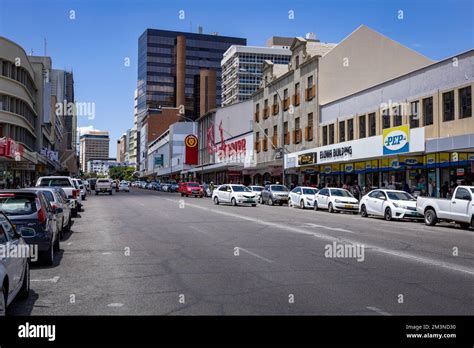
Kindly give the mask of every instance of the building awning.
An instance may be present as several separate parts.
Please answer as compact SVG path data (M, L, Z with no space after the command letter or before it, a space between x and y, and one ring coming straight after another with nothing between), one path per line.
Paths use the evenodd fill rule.
M191 169L182 171L181 174L186 174L198 172L202 172L205 173L218 170L241 170L244 168L244 164L229 163L221 162L223 163L218 163L205 166L201 166L195 167Z

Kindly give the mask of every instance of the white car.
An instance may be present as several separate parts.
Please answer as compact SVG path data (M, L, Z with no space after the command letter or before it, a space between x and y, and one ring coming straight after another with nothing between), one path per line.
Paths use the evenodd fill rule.
M256 193L257 200L260 204L261 202L261 194L264 189L264 187L263 186L253 185L248 186L248 187L251 191Z
M370 215L383 216L388 221L395 219L418 219L424 217L418 213L416 208L417 200L410 194L404 191L384 189L376 189L371 191L360 199L360 213L364 218Z
M212 197L213 201L217 205L221 203L229 203L235 206L239 204L251 204L254 208L257 204L257 200L256 193L251 191L249 188L243 185L230 184L228 185L221 185L218 189L214 189Z
M126 181L122 181L121 183L120 181L119 187L119 191L123 191L128 192L130 191L130 186L128 182Z
M0 212L0 251L5 255L7 250L18 252L15 256L11 255L0 258L0 316L5 316L8 305L10 305L16 297L27 298L29 293L30 286L30 282L29 255L30 257L29 247L20 234L16 232L12 224L4 214ZM24 229L25 233L30 234L32 229ZM35 235L28 235L29 238Z
M314 206L315 196L318 191L316 188L299 186L290 191L289 197L289 201L288 203L290 207L299 206L302 210L308 207L313 208Z
M315 195L315 199L314 210L322 209L326 209L331 213L343 211L354 212L352 213L358 214L359 208L358 200L347 190L338 188L323 188Z
M79 189L80 193L77 198L78 198L78 202L79 206L82 206L82 201L85 200L85 194L86 194L84 186L81 181L81 180L74 178L72 179L74 183L76 188Z

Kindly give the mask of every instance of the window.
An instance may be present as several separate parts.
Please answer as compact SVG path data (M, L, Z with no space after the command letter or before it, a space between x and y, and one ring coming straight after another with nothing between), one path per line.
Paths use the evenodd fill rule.
M307 79L307 87L310 88L313 86L313 77L311 74Z
M378 198L379 194L380 191L373 191L369 193L368 196L372 198Z
M456 192L455 199L466 200L470 201L471 200L471 196L468 190L467 190L463 188L458 188Z
M300 103L300 94L299 89L300 91L300 85L299 83L295 83L295 94L293 96L293 104L294 106L298 106Z
M471 87L469 86L464 88L459 89L459 116L460 118L464 118L471 117L472 115L472 106Z
M283 106L284 110L287 110L289 107L289 101L288 92L288 88L285 88L283 92Z
M423 110L424 126L432 125L433 123L433 99L434 98L431 97L423 99L422 104L423 102Z
M376 134L376 118L375 113L371 113L370 115L369 113L369 136L375 136Z
M327 126L323 126L323 146L328 145L328 128Z
M289 122L284 122L284 144L287 145L288 145L290 141L289 140L288 123Z
M313 113L309 113L308 116L308 117L307 136L308 137L306 137L308 141L312 141L313 139Z
M267 151L268 149L268 128L264 130L263 148L263 151Z
M390 128L390 118L389 109L385 109L383 110L382 111L382 125L383 129Z
M295 66L297 70L299 67L299 57L298 54L295 58Z
M411 110L410 115L410 128L415 128L419 127L418 105L420 103L417 101L413 101L415 102L411 102L410 106Z
M278 139L277 141L278 133L278 126L276 125L274 125L273 129L272 146L274 148L276 148L278 144Z
M402 125L402 119L401 110L401 106L399 105L395 107L393 107L393 121L394 127Z
M300 128L300 118L298 117L296 118L295 119L295 128L296 130Z
M353 119L349 119L348 121L347 119L347 140L350 141L354 139L354 121Z
M330 124L332 125L329 125L329 144L334 144L335 139L334 132L334 124Z
M294 135L295 143L300 143L301 141L301 137L300 122L300 118L298 117L296 118L295 119L295 126Z
M454 120L454 91L450 91L450 92L443 93L443 121L445 122L449 121Z
M345 121L340 121L339 124L339 142L344 142L345 140Z
M367 116L363 115L359 117L359 138L361 138L361 139L366 137L366 117Z

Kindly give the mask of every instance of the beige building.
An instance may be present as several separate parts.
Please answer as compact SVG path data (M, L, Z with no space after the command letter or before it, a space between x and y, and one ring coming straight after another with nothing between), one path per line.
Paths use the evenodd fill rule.
M318 146L322 141L318 130L321 121L320 106L360 90L417 69L431 63L429 59L364 26L360 27L338 44L322 43L318 40L313 39L295 38L291 47L292 57L289 66L275 65L268 62L265 67L262 88L254 94L254 137L257 160L254 182L276 181L285 182L297 180L290 171L287 177L283 178L283 154L301 151Z
M87 169L87 165L88 161L96 159L105 159L109 158L109 141L110 143L109 133L106 131L88 131L80 136L80 160L81 170L86 173Z
M127 139L127 135L125 132L117 141L117 156L116 158L118 163L122 163L126 162L126 157Z

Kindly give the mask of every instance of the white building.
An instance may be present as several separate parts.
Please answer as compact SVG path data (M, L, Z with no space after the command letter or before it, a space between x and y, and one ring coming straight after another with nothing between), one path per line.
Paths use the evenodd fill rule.
M94 173L100 175L108 175L110 167L114 167L118 165L118 164L115 158L110 158L108 159L99 159L89 160L87 163L87 172L90 173Z

